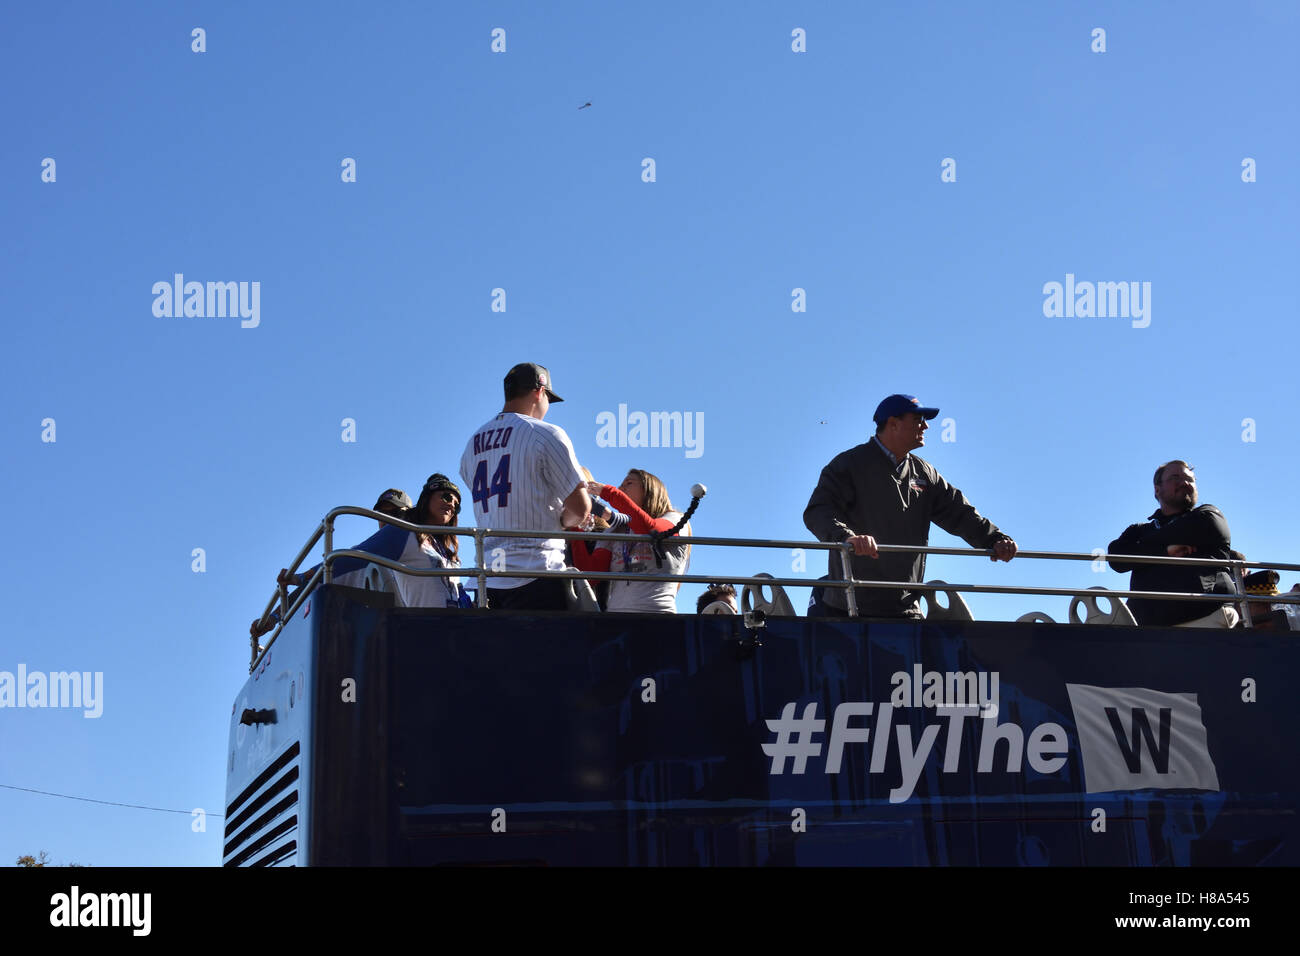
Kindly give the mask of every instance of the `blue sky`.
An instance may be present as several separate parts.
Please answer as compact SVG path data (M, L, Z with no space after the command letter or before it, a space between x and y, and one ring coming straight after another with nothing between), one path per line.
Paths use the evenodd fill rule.
M697 534L804 540L801 514L823 464L869 435L872 409L889 392L912 392L953 420L945 442L938 421L921 453L1026 550L1091 551L1152 511L1150 472L1175 456L1196 464L1202 500L1220 506L1248 557L1294 562L1294 521L1276 479L1295 472L1296 190L1299 7L1291 3L557 4L32 4L0 13L0 78L7 93L0 175L5 321L2 431L10 544L0 561L9 590L0 669L103 671L104 711L0 710L0 784L164 808L221 812L228 709L247 673L247 628L285 565L331 505L368 505L390 484L415 492L433 470L454 475L469 432L501 407L501 376L519 360L548 364L564 402L550 413L598 478L616 484L630 466L660 474L678 505L696 480L711 488L693 523ZM0 790L0 865L28 852L97 865L211 865L220 861L219 819L192 833L190 817ZM260 320L154 316L153 283L186 280L260 282ZM704 417L699 457L682 448L598 447L596 417L620 406ZM1127 578L1065 563L937 558L928 576L952 581L1122 587ZM1045 317L1043 286L1076 281L1150 283L1150 319ZM822 574L823 558L794 573L789 552L694 550L694 574ZM976 616L1006 620L1037 608L1063 619L1066 599L973 597ZM339 541L361 540L374 525L354 518ZM356 182L341 182L343 158L356 160ZM192 52L192 28L206 30L206 52ZM206 572L191 571L193 548L205 549ZM956 182L940 181L944 159L956 160ZM791 51L793 29L806 30L806 52ZM496 27L506 30L506 52L490 51ZM792 289L805 290L806 312L792 312ZM1254 159L1257 182L1242 182L1243 159Z

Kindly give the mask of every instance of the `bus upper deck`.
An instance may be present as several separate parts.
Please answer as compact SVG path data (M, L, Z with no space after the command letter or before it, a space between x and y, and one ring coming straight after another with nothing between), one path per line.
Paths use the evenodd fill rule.
M1006 588L933 582L919 589L953 593L946 608L932 601L925 621L798 617L781 591L784 586L842 586L849 590L897 583L747 577L743 613L728 615L526 612L401 607L377 569L371 591L330 582L332 561L355 553L332 547L332 518L367 510L343 507L330 513L294 563L324 539L324 563L301 593L275 595L283 611L271 639L255 648L253 670L231 710L224 862L228 865L645 864L1115 865L1300 863L1295 807L1300 787L1294 730L1300 703L1288 688L1300 674L1300 648L1289 634L1249 627L1221 630L1136 627L1086 589L1024 588L1023 593L1071 598L1073 623L973 621L958 594ZM694 545L830 549L823 543L691 538ZM486 586L481 531L457 529L476 539L476 565L458 571ZM1047 560L1095 560L1096 555L1020 554ZM1255 598L1239 595L1248 621ZM1265 602L1294 607L1295 595Z

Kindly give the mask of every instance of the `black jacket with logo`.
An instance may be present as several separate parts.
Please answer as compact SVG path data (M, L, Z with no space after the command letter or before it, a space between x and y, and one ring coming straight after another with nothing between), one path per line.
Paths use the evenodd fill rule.
M979 514L959 490L947 483L931 464L910 453L898 470L875 441L869 441L837 455L824 469L804 513L804 524L820 541L841 542L854 535L869 534L882 544L927 545L931 522L976 548L987 548L1007 536ZM877 560L855 555L851 564L855 579L915 582L924 581L925 554L882 553ZM865 616L920 617L919 591L859 588L856 592L859 613ZM846 591L836 588L825 588L823 602L842 610L847 608ZM829 570L831 579L844 580L839 552L829 552Z
M1230 531L1225 518L1215 506L1206 504L1177 515L1164 515L1158 509L1147 522L1129 526L1108 548L1108 554L1156 556L1168 556L1168 545L1189 545L1195 549L1189 557L1208 559L1230 557ZM1110 560L1109 566L1118 573L1131 572L1130 590L1200 593L1234 593L1232 578L1228 567L1140 564ZM1210 602L1183 602L1133 598L1128 600L1128 605L1138 623L1144 625L1173 626L1208 615L1218 606Z

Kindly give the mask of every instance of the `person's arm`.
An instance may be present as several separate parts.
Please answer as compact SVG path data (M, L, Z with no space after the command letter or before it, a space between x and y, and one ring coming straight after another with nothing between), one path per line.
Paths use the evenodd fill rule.
M564 500L561 518L562 527L579 527L590 515L591 500L583 484L579 484Z
M412 533L393 525L385 524L380 530L351 549L361 551L380 556L395 562L399 561L406 547L408 538ZM369 563L369 559L346 557L333 561L333 572L335 576L364 568Z
M842 542L856 536L859 532L850 527L847 519L855 504L853 484L845 455L841 454L822 469L818 483L810 498L803 515L804 524L820 542Z
M583 524L591 513L591 502L585 486L586 481L566 433L558 428L546 434L540 459L543 473L548 479L557 496L564 495L560 523L562 528L577 527Z
M631 531L635 534L645 534L666 531L672 528L676 522L666 518L653 518L629 498L619 489L609 485L603 485L600 497L611 504L619 511L628 516Z
M995 552L993 556L994 560L1011 560L1017 550L1014 540L976 510L960 490L951 485L934 469L922 471L931 487L931 520L942 529L963 539L974 548L982 549L993 548Z
M1108 553L1181 557L1207 557L1226 556L1231 549L1229 528L1223 514L1212 506L1207 506L1157 529L1151 523L1131 525L1117 540L1111 543ZM1112 569L1122 571L1134 569L1138 565L1110 562Z
M1202 506L1170 528L1171 537L1193 548L1191 556L1209 557L1228 554L1232 550L1230 532L1226 519L1218 509L1212 506ZM1178 532L1180 525L1184 526L1181 539Z
M1142 543L1141 538L1145 530L1149 528L1149 523L1138 523L1129 526L1120 536L1108 545L1107 554L1130 554L1134 555L1154 553ZM1121 573L1128 573L1140 567L1149 567L1149 565L1141 565L1123 561L1108 560L1108 564L1112 570Z

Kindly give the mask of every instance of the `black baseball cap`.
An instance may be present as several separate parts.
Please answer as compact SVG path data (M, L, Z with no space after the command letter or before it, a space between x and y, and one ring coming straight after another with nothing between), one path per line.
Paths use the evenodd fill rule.
M939 413L939 408L921 406L918 398L912 395L900 394L893 394L884 399L878 406L873 417L875 422L879 425L883 425L888 418L901 416L913 412L921 413L926 420L934 419Z
M427 479L420 496L423 501L427 495L440 491L449 491L456 496L455 514L460 514L462 496L460 488L445 475L441 473L434 473Z
M412 507L411 500L404 491L394 488L390 488L380 495L375 505L371 510L377 510L383 505L387 503L404 510Z
M546 368L535 363L520 363L513 367L508 373L504 381L505 393L508 401L512 392L530 391L540 387L545 389L549 400L553 403L562 402L561 398L552 391L550 387L552 380L549 372Z

